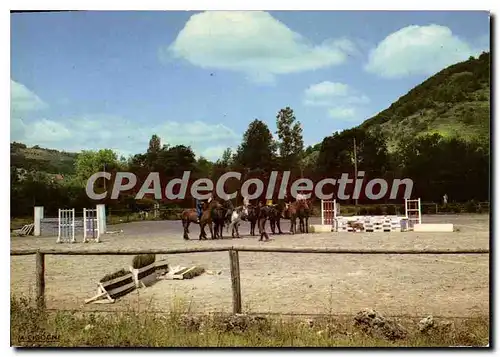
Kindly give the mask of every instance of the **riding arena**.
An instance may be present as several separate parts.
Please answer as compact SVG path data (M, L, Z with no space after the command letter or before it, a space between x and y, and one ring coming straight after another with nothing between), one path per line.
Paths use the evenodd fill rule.
M47 309L90 311L104 309L108 311L125 310L130 307L168 312L180 300L194 312L235 311L233 255L237 254L240 312L295 314L353 314L366 307L383 311L389 315L471 316L488 312L489 254L473 254L489 249L489 219L487 215L472 214L450 215L422 215L420 199L406 200L400 216L342 216L340 204L334 200L321 202L320 210L312 209L306 226L300 224L301 218L287 216L274 205L260 206L260 212L266 212L265 226L248 218L254 213L255 207L245 207L246 216L242 217L243 207L235 207L230 220L218 227L212 222L192 222L186 227L189 212L180 220L146 220L106 225L106 208L102 205L84 211L81 216L73 210L60 210L57 218L44 217L43 207L34 207L33 235L11 237L11 288L13 293L25 294L32 297L40 293L38 252L43 252L43 295ZM169 267L203 267L204 273L192 279L164 279L136 289L104 305L88 301L95 293L101 277L123 268L130 268L131 254L149 250L171 252L156 255L156 261L166 262ZM214 239L208 234L200 234L202 225L214 234L222 234ZM462 253L444 255L441 251L457 251ZM107 294L104 287L100 295Z

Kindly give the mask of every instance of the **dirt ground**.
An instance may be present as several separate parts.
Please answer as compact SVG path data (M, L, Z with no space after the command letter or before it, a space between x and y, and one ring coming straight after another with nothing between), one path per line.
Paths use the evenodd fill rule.
M349 255L240 252L240 265L243 308L245 312L313 314L353 314L366 307L374 308L387 315L436 316L470 316L489 313L489 255ZM176 221L138 222L108 226L108 231L123 229L123 233L104 235L100 244L55 244L56 237L11 237L11 249L26 248L90 249L149 248L172 248L231 245L289 247L322 247L380 249L438 248L449 249L489 247L489 215L440 215L423 217L423 223L453 223L460 231L451 233L321 233L272 236L271 242L259 242L257 237L249 237L249 225L244 225L239 229L244 238L233 239L198 241L199 226L191 226L190 241L183 241L181 223ZM166 311L175 306L189 307L193 311L232 311L232 300L228 252L211 253L178 254L165 257L171 265L200 265L209 270L222 271L220 275L203 275L190 280L178 281L163 280L148 288L137 290L112 304L84 304L84 300L96 294L96 284L104 275L129 266L132 256L46 256L46 296L48 308L87 310L125 310L129 307ZM35 288L35 256L11 256L11 293L33 294ZM285 233L289 230L289 221L281 224ZM80 243L83 237L76 237Z

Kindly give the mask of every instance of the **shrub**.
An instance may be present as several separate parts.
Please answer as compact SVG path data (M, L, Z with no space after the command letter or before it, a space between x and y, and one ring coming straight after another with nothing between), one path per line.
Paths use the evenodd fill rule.
M121 269L121 270L105 275L100 281L100 283L104 283L104 282L112 280L116 278L124 276L130 273L124 269Z
M457 213L463 213L464 211L463 206L459 204L454 207L454 212Z
M434 205L428 204L427 205L423 205L421 206L421 210L422 214L435 214L436 212L436 207ZM439 205L438 208L439 210ZM442 207L444 207L443 205ZM442 212L444 212L443 210Z
M450 203L446 205L440 205L439 208L438 207L440 213L460 213L464 212L463 206L461 204L457 203Z
M135 269L139 269L154 263L156 258L154 254L139 254L141 255L136 255L133 259L132 263L132 267Z
M466 203L464 207L465 212L470 213L474 213L478 212L478 204L473 200L471 200Z
M387 214L390 215L395 215L397 214L397 210L396 206L388 206L386 210Z

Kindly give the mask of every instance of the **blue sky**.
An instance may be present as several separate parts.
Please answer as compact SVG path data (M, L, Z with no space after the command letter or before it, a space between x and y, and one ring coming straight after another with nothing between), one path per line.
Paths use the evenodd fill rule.
M280 108L291 106L303 127L305 145L314 144L333 132L355 126L384 109L416 85L448 65L464 60L489 48L489 14L485 12L331 12L324 11L240 12L144 12L129 11L11 14L11 141L70 151L89 149L112 148L121 154L128 155L146 151L151 134L159 134L163 143L191 145L197 154L216 160L226 147L237 147L249 123L256 118L263 120L275 131L275 117Z

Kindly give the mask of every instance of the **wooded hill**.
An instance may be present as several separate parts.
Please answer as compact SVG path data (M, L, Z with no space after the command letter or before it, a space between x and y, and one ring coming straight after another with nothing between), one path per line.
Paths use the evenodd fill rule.
M446 138L456 138L466 141L478 141L484 144L489 143L490 127L490 53L483 53L477 59L472 57L466 61L452 65L439 72L411 90L386 109L361 124L360 128L371 132L376 131L381 131L387 139L389 151L393 151L397 143L416 136L422 136L436 133Z
M10 146L11 167L21 168L28 171L40 171L55 174L69 174L75 172L75 161L78 155L77 153L62 152L54 149L42 148L38 146L28 147L25 144L13 142Z

